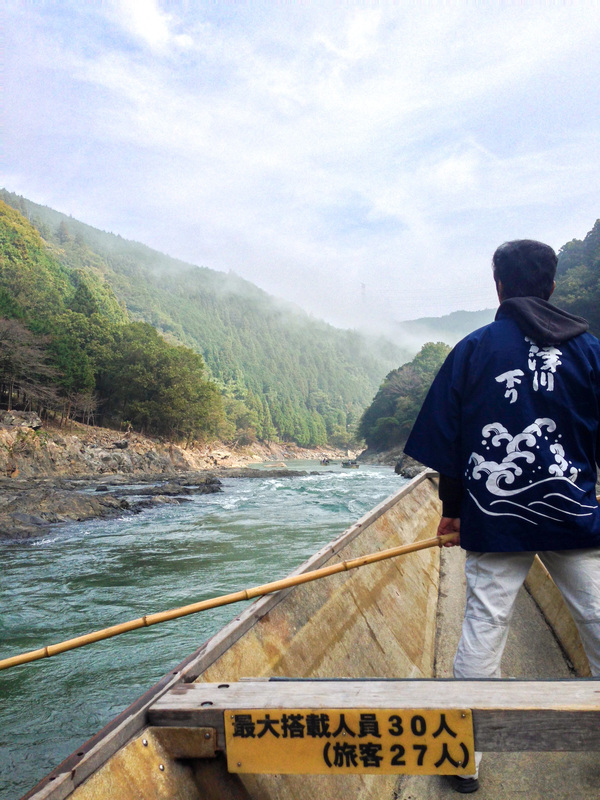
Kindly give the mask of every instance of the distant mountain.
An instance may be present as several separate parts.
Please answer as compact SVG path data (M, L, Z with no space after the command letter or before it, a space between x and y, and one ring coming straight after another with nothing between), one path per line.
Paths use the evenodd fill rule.
M397 323L395 327L399 340L406 342L415 353L425 342L443 342L452 346L469 333L493 321L497 308L471 312L467 311L457 311L441 317L428 317Z
M221 393L232 439L278 439L295 441L302 445L323 445L326 440L342 446L349 442L362 412L374 395L383 375L409 358L410 353L383 339L369 338L355 331L340 330L315 319L291 304L279 301L241 277L191 265L114 234L103 232L61 213L3 190L0 197L38 229L56 270L75 287L83 280L105 312L127 320L148 322L172 344L182 344L201 354ZM9 308L9 297L3 307Z

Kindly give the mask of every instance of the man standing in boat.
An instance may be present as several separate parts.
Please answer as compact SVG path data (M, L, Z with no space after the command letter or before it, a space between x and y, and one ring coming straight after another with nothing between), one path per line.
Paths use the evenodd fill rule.
M600 342L587 331L587 322L548 303L554 289L557 258L553 248L536 241L518 240L501 245L493 256L493 274L500 302L495 321L465 337L450 353L432 385L406 445L404 452L440 473L440 496L443 508L437 535L455 534L447 546L461 545L466 551L467 602L461 637L454 662L454 676L463 679L500 677L500 664L517 595L537 552L561 592L577 624L593 675L600 676L600 510L596 498L596 465L600 463ZM454 788L464 793L478 790L477 774L468 779L454 778Z

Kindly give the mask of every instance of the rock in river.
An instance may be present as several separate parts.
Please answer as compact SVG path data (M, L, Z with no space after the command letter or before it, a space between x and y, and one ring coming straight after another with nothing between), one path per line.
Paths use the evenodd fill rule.
M110 518L129 513L136 513L161 504L191 501L189 495L221 491L221 482L213 476L201 476L191 485L182 485L176 481L139 488L128 487L110 492L108 485L99 486L102 492L81 491L86 488L84 482L78 482L77 488L69 486L67 481L5 482L0 487L0 539L21 539L43 535L50 527L58 524L97 518Z

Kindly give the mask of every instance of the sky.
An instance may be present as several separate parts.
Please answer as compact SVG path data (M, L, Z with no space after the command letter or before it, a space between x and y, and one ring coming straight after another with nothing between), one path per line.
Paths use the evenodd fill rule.
M536 238L559 248L573 238L582 239L600 215L600 4L596 2L458 2L348 2L270 1L159 2L155 0L33 2L5 0L0 11L4 32L1 185L29 199L194 264L236 274L340 327L389 332L397 321L496 306L490 263L495 246L509 239Z

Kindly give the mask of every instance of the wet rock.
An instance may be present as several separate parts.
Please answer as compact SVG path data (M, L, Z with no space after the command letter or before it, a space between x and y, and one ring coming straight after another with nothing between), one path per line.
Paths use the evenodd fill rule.
M177 498L166 496L157 496L153 497L149 497L131 504L130 509L133 513L139 513L161 505L178 505L182 503L192 502L192 498L184 497Z
M130 506L127 500L109 495L97 496L90 494L59 489L53 486L43 485L19 491L0 507L0 538L21 538L42 533L51 526L61 523L85 520L100 517L114 517L128 511Z
M122 458L123 454L97 447L95 458L91 463L94 468L88 475L60 475L37 477L0 477L0 540L20 539L38 537L60 524L97 518L108 518L137 513L165 504L192 502L193 496L223 491L221 478L285 478L306 475L307 471L286 469L265 470L249 468L220 468L216 471L175 471L172 464L168 470L161 462L159 470L150 468L131 477L124 469L118 474L107 475L98 480L100 457ZM55 440L47 444L60 449L61 444ZM31 430L26 435L39 436Z
M403 456L403 449L397 446L389 450L381 451L368 448L361 453L356 459L361 463L368 464L385 465L394 466L398 460Z
M46 520L41 517L35 515L23 513L18 512L11 515L14 524L22 524L25 526L38 526L46 524Z
M405 478L412 479L426 468L426 467L405 454L401 447L396 447L385 451L376 451L368 448L359 455L357 460L362 463L393 466L395 473Z
M308 474L306 470L274 469L260 469L248 467L243 467L239 468L219 468L218 473L221 476L227 478L272 478L274 477L279 478L296 477ZM320 474L315 472L314 474Z
M114 492L115 496L169 496L173 497L198 494L205 494L222 492L221 481L215 477L205 478L199 485L192 486L184 485L177 482L170 482L160 485L141 488L131 488L119 489Z
M426 467L419 462L404 454L396 463L394 470L395 472L405 478L412 479L422 472Z
M23 539L43 535L56 525L97 518L112 518L127 514L136 514L161 505L191 502L194 495L221 492L221 482L216 476L203 474L188 474L157 485L156 475L148 475L135 479L141 483L148 482L150 486L118 488L129 479L124 476L115 476L105 483L94 486L95 482L81 478L40 479L36 481L19 479L0 481L0 539Z

